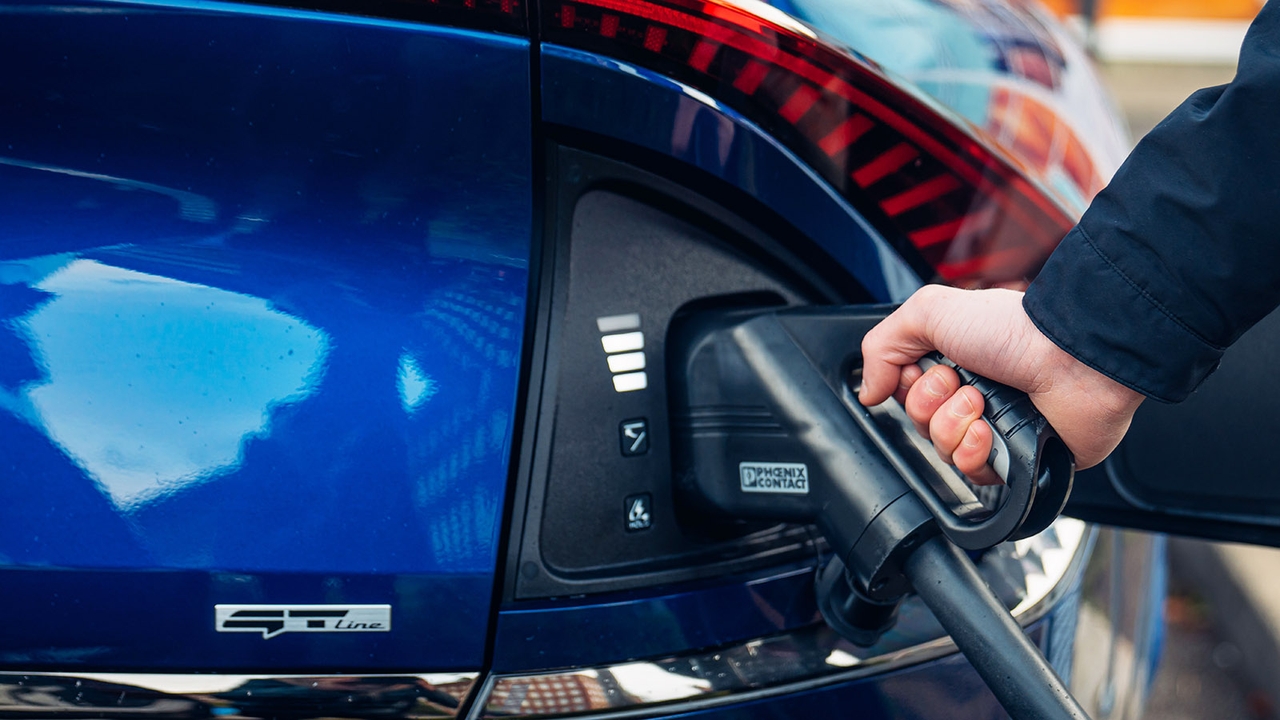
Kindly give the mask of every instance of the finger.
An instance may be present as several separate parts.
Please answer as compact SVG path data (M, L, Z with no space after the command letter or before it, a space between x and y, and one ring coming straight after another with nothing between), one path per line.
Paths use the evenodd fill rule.
M976 485L999 485L1004 483L988 463L994 440L991 428L986 421L979 420L970 424L960 444L953 453L953 460L956 467Z
M896 401L905 406L907 396L909 391L914 384L923 374L923 370L920 369L918 365L910 364L902 368L900 374L898 387L893 396Z
M915 425L918 432L925 438L932 438L930 423L935 415L959 389L961 384L959 377L955 370L945 365L937 365L922 374L920 378L909 391L904 406L908 415Z
M962 387L935 412L929 421L929 436L943 462L953 463L953 454L961 443L970 425L979 420L984 404L984 400L980 392L971 386Z

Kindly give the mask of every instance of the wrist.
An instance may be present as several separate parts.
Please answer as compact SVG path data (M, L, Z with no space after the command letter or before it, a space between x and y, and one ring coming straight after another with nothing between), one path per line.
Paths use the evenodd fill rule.
M1036 378L1028 392L1034 395L1043 395L1059 391L1075 395L1082 395L1103 410L1114 415L1131 415L1146 397L1141 393L1110 377L1081 360L1043 333L1028 319L1029 335L1037 350L1028 354L1037 367Z

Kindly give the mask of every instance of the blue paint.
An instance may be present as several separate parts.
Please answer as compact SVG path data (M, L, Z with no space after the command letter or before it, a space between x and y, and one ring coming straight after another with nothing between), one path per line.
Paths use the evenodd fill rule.
M585 601L525 603L499 614L492 667L497 672L608 664L639 657L660 657L689 649L710 647L780 632L818 620L811 567L781 569L742 578L688 584L675 591L622 593L592 597Z
M508 466L526 297L532 214L528 42L464 31L229 5L91 3L7 5L0 28L0 61L17 71L0 76L0 394L0 587L0 611L26 618L0 641L0 667L134 669L459 670L482 665ZM395 633L262 637L214 632L214 603L391 603Z
M848 204L798 158L748 120L697 91L658 74L594 54L554 45L542 46L543 116L548 122L587 131L637 145L683 161L742 190L787 220L854 276L873 297L881 301L904 301L922 282L889 245Z
M492 666L495 672L510 673L613 664L639 658L661 658L681 655L691 650L735 644L821 622L814 591L814 565L803 565L750 575L684 584L677 589L634 591L567 601L547 601L518 604L500 611ZM900 607L897 623L874 646L865 650L866 657L886 655L942 637L946 633L919 599L911 595ZM1063 611L1070 613L1071 628L1080 605L1065 603L1050 610L1051 622L1037 622L1030 631L1040 645L1049 645ZM1075 631L1068 629L1065 662L1071 662L1070 643ZM1079 573L1064 581L1079 586Z
M24 612L24 621L6 626L0 648L0 665L15 671L69 670L192 672L290 671L323 673L393 670L408 672L479 666L478 654L483 643L493 577L482 573L379 574L375 573L230 573L174 570L120 571L70 569L52 570L9 567L1 572L5 585L4 612ZM267 640L254 633L215 633L212 608L218 603L281 603L387 603L392 605L392 633L284 633Z

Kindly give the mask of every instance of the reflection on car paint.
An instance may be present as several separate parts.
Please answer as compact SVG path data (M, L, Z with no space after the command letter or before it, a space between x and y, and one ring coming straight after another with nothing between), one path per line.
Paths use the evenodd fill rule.
M512 271L449 263L418 281L424 304L397 309L373 287L361 288L320 269L314 255L303 269L256 256L252 243L223 241L217 253L222 267L204 266L201 248L118 246L84 254L66 254L0 262L0 292L10 299L0 350L22 369L0 384L0 407L45 437L82 479L75 487L50 496L52 474L37 482L22 460L11 480L28 484L6 510L17 514L9 528L28 525L50 508L86 502L101 493L96 515L133 539L115 543L108 532L96 544L106 566L357 569L368 567L412 569L479 558L485 547L457 538L471 523L496 523L496 514L476 513L481 487L464 480L485 465L500 478L510 417L500 398L513 392L514 375L498 386L498 373L512 373L518 360L520 314L515 303L482 288ZM0 546L14 563L94 565L93 556L74 553L97 523L81 524ZM378 522L335 533L317 520L342 518L356 503L372 501L397 510L397 537L383 537ZM292 531L273 540L270 530L249 543L232 541L216 526L284 512ZM364 474L376 457L381 481L371 485L337 479L348 473ZM256 285L272 299L243 292Z
M1165 590L1166 537L1104 527L1098 534L1097 546L1083 574L1076 611L1072 615L1074 654L1078 658L1066 676L1071 690L1091 717L1130 720L1141 718L1159 654L1164 622L1162 607Z
M430 376L423 373L412 353L407 351L401 355L397 379L397 385L400 395L402 407L407 414L412 414L420 409L423 404L436 394L438 388L434 379Z
M179 218L192 222L211 223L218 219L218 206L211 198L195 193L131 179L38 163L7 157L0 157L0 165L46 172L108 183L113 186L123 189L148 191L169 197L178 202Z
M241 462L245 443L252 436L270 436L270 419L276 407L310 397L321 382L329 340L324 333L254 297L79 259L30 287L50 297L29 314L12 321L24 331L45 377L21 387L16 397L0 400L41 430L103 488L117 508L126 512L237 467Z
M0 714L32 717L93 715L124 719L147 718L221 718L228 720L285 716L299 720L310 718L439 718L455 716L461 703L470 694L478 673L436 673L427 675L305 676L89 673L0 673Z

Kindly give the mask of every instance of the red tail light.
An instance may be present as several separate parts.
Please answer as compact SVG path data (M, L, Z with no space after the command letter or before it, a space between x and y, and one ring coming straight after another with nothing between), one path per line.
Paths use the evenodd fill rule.
M966 286L1018 283L1033 276L1074 221L1006 159L915 96L902 90L871 64L835 48L771 7L750 8L722 0L547 0L543 4L543 40L613 56L666 74L705 92L757 122L817 170L909 258L925 264L946 281Z

